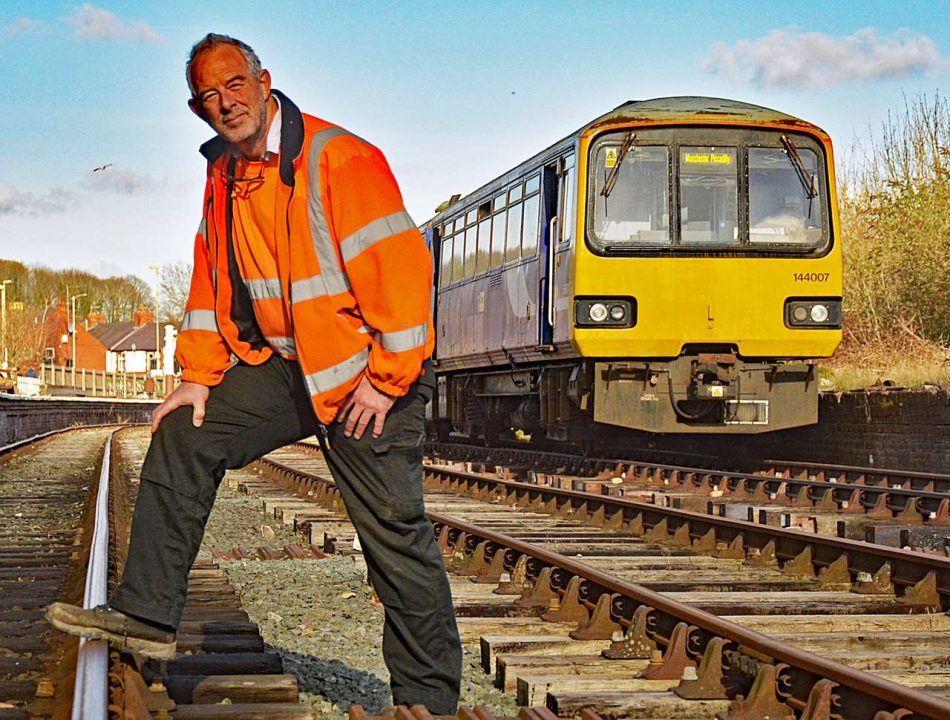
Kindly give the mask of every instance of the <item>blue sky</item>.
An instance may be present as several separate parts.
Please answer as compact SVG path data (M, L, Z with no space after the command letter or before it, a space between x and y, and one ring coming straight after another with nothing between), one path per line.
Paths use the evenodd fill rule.
M950 2L787 2L420 2L142 1L80 3L1 0L0 47L8 67L0 103L0 257L57 268L76 267L103 275L132 273L149 280L148 265L190 260L205 170L196 149L211 131L187 110L183 63L191 44L210 30L238 36L253 46L279 87L309 113L343 125L382 148L399 180L409 213L420 223L451 193L466 193L624 100L686 94L728 97L769 106L808 119L830 132L840 154L902 104L904 96L945 94L950 70Z

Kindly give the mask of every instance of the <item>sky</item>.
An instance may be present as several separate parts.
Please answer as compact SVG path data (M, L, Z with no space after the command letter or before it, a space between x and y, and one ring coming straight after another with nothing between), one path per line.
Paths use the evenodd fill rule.
M682 95L725 97L763 105L806 119L830 133L839 154L879 129L888 112L901 111L907 98L945 96L950 75L950 0L695 2L521 1L297 2L100 0L94 3L0 0L0 51L7 67L0 102L0 257L56 269L77 268L102 276L133 274L151 282L150 266L190 261L200 210L205 168L196 150L212 131L188 110L184 63L191 45L209 31L237 36L254 47L275 83L306 112L345 127L383 149L399 182L407 209L418 224L430 217L436 205L455 193L466 194L625 100Z

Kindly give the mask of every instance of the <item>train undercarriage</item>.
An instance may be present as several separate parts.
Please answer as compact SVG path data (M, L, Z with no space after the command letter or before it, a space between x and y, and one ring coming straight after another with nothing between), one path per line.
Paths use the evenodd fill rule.
M747 361L729 353L706 353L687 354L673 360L582 360L559 364L459 372L439 376L437 405L433 409L436 428L443 437L453 432L473 438L483 436L488 443L506 438L555 440L576 444L592 444L599 432L616 427L655 433L753 434L817 423L818 401L817 366L807 361Z

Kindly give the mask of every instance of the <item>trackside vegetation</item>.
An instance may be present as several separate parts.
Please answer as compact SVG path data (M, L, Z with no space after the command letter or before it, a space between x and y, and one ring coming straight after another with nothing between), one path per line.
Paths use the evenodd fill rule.
M856 142L852 156L840 164L839 193L845 265L844 340L836 356L828 362L822 376L840 390L882 383L902 386L947 385L950 380L950 108L946 99L937 94L932 98L921 96L904 102L902 110L890 113L879 130Z

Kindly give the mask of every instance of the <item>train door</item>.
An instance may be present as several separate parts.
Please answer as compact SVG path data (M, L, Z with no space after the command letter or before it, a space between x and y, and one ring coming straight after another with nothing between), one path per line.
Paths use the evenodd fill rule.
M553 349L555 315L553 302L554 272L553 260L557 243L556 237L559 183L558 170L559 160L544 167L542 178L542 204L538 275L539 279L539 312L538 316L539 326L539 345L544 349Z
M540 345L544 348L553 350L556 343L566 341L568 337L568 324L565 312L568 308L570 247L573 238L575 217L574 210L574 154L559 158L545 167L543 178L543 198L542 229L539 276L540 296L539 331ZM559 310L562 316L559 322Z

